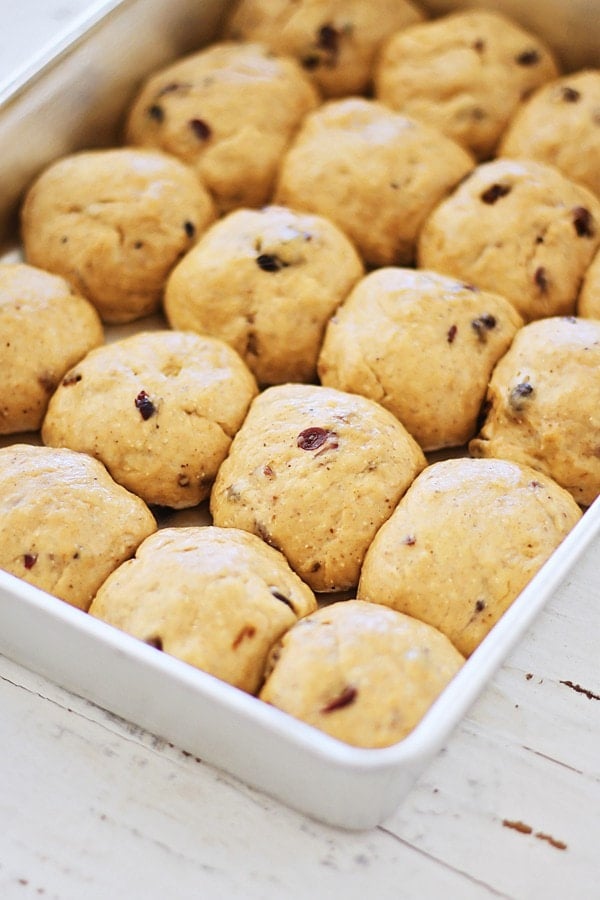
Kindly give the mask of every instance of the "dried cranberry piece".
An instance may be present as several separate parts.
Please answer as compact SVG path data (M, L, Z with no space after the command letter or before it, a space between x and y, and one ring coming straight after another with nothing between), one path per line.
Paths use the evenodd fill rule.
M485 204L492 205L499 199L507 195L511 190L511 186L509 185L498 183L494 183L480 194L480 198Z
M574 103L580 99L581 95L579 91L571 87L565 85L561 89L561 97L565 102Z
M256 259L256 263L263 271L270 272L276 272L282 269L286 265L276 254L260 254Z
M320 57L316 54L308 54L302 58L301 63L303 67L308 71L316 70L320 64Z
M165 116L164 109L158 104L153 104L147 108L147 115L153 120L158 123L163 123Z
M471 321L471 326L476 333L480 342L485 342L487 338L487 332L494 329L496 327L497 321L493 314L485 313Z
M516 411L521 411L524 405L523 401L530 397L534 390L533 386L528 382L521 382L514 387L510 393L509 398L510 406Z
M515 57L515 61L522 66L532 66L537 64L540 60L540 55L538 51L532 48L533 49L528 49L522 52Z
M536 270L534 274L534 281L537 286L542 294L547 293L549 285L546 268L540 266Z
M28 570L32 569L36 562L38 558L38 553L26 553L23 557L23 561L24 567Z
M317 449L323 445L332 432L317 426L303 430L298 436L297 441L297 446L301 449L309 451Z
M486 604L484 600L478 599L475 604L475 610L478 612L482 612L485 608Z
M136 397L134 402L136 407L140 412L141 415L144 420L148 420L156 411L154 404L145 390L141 390Z
M358 694L358 692L356 688L352 686L346 686L338 696L321 708L321 713L329 713L347 706L354 702Z
M199 118L194 118L189 120L188 125L198 139L205 141L209 139L212 134L212 130L208 124L203 120Z
M325 24L318 30L317 47L333 55L337 54L339 50L339 33L337 29L330 24Z
M592 216L589 210L584 207L575 207L573 210L573 222L577 235L581 237L593 237L595 233Z

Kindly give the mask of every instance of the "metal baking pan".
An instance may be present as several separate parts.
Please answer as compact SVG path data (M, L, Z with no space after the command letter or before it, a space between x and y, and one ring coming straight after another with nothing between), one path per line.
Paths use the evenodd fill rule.
M536 577L532 580L407 739L391 747L369 751L344 744L217 679L162 653L0 570L0 652L75 693L169 741L314 818L349 829L371 828L393 812L417 777L443 745L462 717L582 554L600 532L600 501L596 501ZM117 143L120 119L141 78L148 72L212 39L227 4L205 0L113 0L96 4L71 32L60 36L53 48L0 87L0 240L9 257L16 244L16 213L21 195L37 172L54 158L79 148ZM597 41L592 46L589 2L552 3L495 3L551 40L567 67L590 64ZM548 7L568 8L570 27L558 28ZM439 11L462 4L424 3Z

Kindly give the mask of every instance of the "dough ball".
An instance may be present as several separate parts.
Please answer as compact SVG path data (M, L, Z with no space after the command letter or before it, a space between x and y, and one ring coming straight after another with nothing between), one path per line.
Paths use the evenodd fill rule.
M224 34L231 39L253 40L263 42L275 52L295 57L325 97L337 97L345 95L365 93L370 88L372 67L375 55L382 42L390 33L422 20L424 15L417 5L409 0L333 0L322 0L318 3L304 0L238 0L227 19Z
M240 528L255 534L284 553L293 569L314 591L346 590L356 585L363 557L376 531L389 515L410 483L426 463L421 449L393 415L371 400L320 386L290 384L268 388L254 400L245 422L234 439L228 457L221 466L211 494L210 507L215 526Z
M85 611L99 587L112 571L133 554L141 541L156 530L155 519L143 501L115 483L101 463L84 454L61 448L56 449L25 444L16 444L0 450L0 568Z
M0 264L0 370L2 374L2 391L0 403L0 435L39 430L50 398L65 373L91 349L103 343L104 335L101 321L94 307L85 299L76 293L69 283L62 278L29 265L18 263Z
M383 525L366 554L357 594L360 599L380 602L432 625L446 635L465 657L471 654L580 518L582 513L570 494L544 475L527 466L506 460L458 458L432 464L415 480L388 521Z
M260 694L261 699L340 740L359 747L372 748L389 746L401 740L411 732L463 664L463 657L444 636L429 625L379 604L350 600L336 602L300 620L284 636L271 654L270 671Z
M521 102L535 89L558 76L558 67L549 48L537 37L501 14L485 10L466 10L407 28L394 34L383 47L374 75L376 97L390 107L434 126L469 150L481 161L492 156L499 140Z
M517 111L504 135L498 153L507 157L534 159L555 166L569 179L585 186L596 194L600 196L600 173L597 161L600 154L600 70L587 70L569 74L542 87Z
M51 399L42 429L43 443L53 446L65 446L90 454L103 462L115 480L143 498L148 504L180 508L194 507L208 496L212 482L257 389L254 379L241 359L229 346L216 339L183 332L165 330L139 333L91 351L80 363L69 371Z
M600 382L598 375L600 364L600 321L571 317L556 317L531 323L519 331L511 348L498 364L491 378L487 399L488 411L479 435L470 442L470 451L475 456L505 458L528 464L550 476L572 494L576 501L583 506L590 505L600 492Z
M165 294L165 312L172 327L212 335L226 341L240 354L261 385L310 381L316 378L316 362L327 321L363 272L362 262L350 241L336 226L322 217L296 212L286 208L270 206L259 210L236 210L214 224L172 272Z
M75 289L94 304L104 321L111 323L129 322L155 312L159 307L166 278L177 261L192 245L199 234L214 217L212 201L191 170L176 159L159 152L130 148L117 148L81 152L59 159L42 172L27 193L22 209L22 235L27 262L63 276L71 282Z
M126 140L132 144L159 148L176 156L191 166L211 193L220 213L242 206L258 207L268 202L280 159L304 115L319 104L318 93L297 62L290 57L276 56L265 46L255 43L226 41L214 44L180 60L151 75L133 102L126 122Z
M89 610L91 614L196 667L251 693L256 692L261 685L268 652L281 635L301 617L317 609L313 592L292 572L283 555L252 534L234 529L189 526L162 529L141 544L134 558L120 566L100 588Z
M555 168L535 161L500 159L481 165L445 200L429 216L420 234L418 260L420 267L437 270L503 296L510 300L525 320L573 313L581 282L600 242L600 201L585 188L570 181Z
M473 167L473 160L467 152L437 130L397 113L374 101L360 98L330 101L308 115L282 161L275 196L278 203L328 217L348 234L368 266L408 265L414 260L416 240L423 222L433 209Z
M494 365L507 350L522 320L512 305L501 297L433 272L389 267L374 271L360 281L330 321L317 367L323 384L369 397L393 413L426 451L465 444L476 432L479 413Z

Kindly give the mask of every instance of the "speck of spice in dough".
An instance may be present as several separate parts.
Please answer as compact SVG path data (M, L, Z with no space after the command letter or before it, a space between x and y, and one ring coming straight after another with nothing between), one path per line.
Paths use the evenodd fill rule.
M244 639L254 637L256 633L256 628L252 625L245 625L240 631L232 643L232 649L237 649L238 647Z

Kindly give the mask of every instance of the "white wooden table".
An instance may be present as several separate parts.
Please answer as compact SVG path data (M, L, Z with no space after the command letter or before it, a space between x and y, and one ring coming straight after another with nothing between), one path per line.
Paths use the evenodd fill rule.
M600 897L600 541L594 543L526 637L395 814L377 829L358 833L342 832L306 819L172 746L71 695L0 656L0 898L43 898L47 900L136 900L140 898L246 898L252 900L311 898L468 898L507 897L526 900L593 900ZM4 21L0 38L0 80L21 65L89 4L86 0L3 0Z

